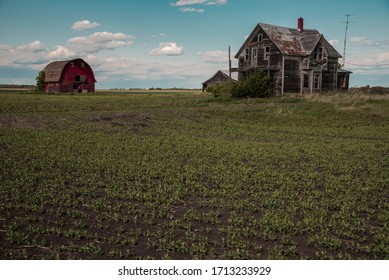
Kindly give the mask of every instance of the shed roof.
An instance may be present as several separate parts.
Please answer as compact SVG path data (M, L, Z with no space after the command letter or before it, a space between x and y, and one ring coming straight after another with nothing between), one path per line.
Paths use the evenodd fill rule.
M218 70L213 76L201 84L206 84L213 80L216 76L220 75L227 80L237 81L235 80L237 79L231 78L230 78L229 74L229 70ZM232 74L234 74L233 72Z
M305 29L301 31L295 28L284 27L261 23L256 26L241 48L236 54L235 58L239 58L239 56L247 45L251 42L256 35L261 29L277 47L282 54L287 55L296 55L300 56L309 55L315 48L319 41L321 41L327 50L329 57L342 57L334 48L324 37L318 30L314 29Z

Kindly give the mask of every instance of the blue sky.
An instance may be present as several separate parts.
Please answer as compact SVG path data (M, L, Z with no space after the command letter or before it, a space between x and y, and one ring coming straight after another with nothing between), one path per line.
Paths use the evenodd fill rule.
M0 0L0 83L12 83L35 84L35 76L48 62L80 57L86 60L94 69L98 88L173 87L200 88L201 84L219 69L223 70L228 68L228 46L235 52L241 47L246 37L259 22L289 27L296 27L298 18L303 16L306 28L318 29L342 54L345 26L345 14L352 14L347 43L346 68L354 72L351 81L351 86L372 85L389 86L389 0L356 1L352 0L328 0L324 1L302 0L159 0L112 0L108 1L80 0L57 1L53 0Z

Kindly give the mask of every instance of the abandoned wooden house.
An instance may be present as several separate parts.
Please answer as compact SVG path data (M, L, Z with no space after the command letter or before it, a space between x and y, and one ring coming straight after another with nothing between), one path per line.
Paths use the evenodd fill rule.
M297 28L290 28L271 25L262 23L257 25L248 37L237 53L235 57L238 61L238 68L230 69L239 73L239 79L245 79L250 71L256 69L267 71L274 81L274 89L276 95L287 93L308 93L328 91L335 91L339 89L348 89L349 77L351 72L343 70L339 72L338 63L338 59L342 57L339 53L325 38L318 30L312 29L304 29L304 22L303 18L298 18Z
M229 72L229 71L218 70L211 78L201 84L203 85L202 90L203 92L207 90L207 88L213 85L218 84L223 84L231 81L235 81L236 83L236 80L230 77Z
M56 61L49 64L44 68L45 76L45 92L95 92L95 86L96 80L92 68L82 59L78 58L73 60L61 61Z

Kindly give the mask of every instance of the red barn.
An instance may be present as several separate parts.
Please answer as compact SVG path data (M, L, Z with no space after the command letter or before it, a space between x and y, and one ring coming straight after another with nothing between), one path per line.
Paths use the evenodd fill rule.
M96 82L92 68L82 59L78 58L73 60L61 61L56 61L51 63L46 66L44 70L45 74L45 92L95 92L95 84Z

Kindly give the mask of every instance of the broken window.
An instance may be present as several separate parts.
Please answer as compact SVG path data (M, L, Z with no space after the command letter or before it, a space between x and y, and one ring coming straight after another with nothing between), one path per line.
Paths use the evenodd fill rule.
M257 49L253 49L252 52L252 58L255 59L257 58Z
M319 60L323 60L323 49L324 48L320 47L318 49L318 54L317 59Z
M313 58L317 60L323 60L324 52L324 51L323 47L318 47L320 46L316 47L313 54Z
M268 60L270 55L270 46L266 47L265 46L264 59L264 60Z
M304 74L303 87L305 88L309 88L309 75L308 74Z
M320 89L320 74L315 74L314 77L314 89Z
M258 40L256 41L261 42L263 41L263 34L259 34L258 36Z
M249 50L250 49L246 48L245 53L245 59L246 61L249 60Z

